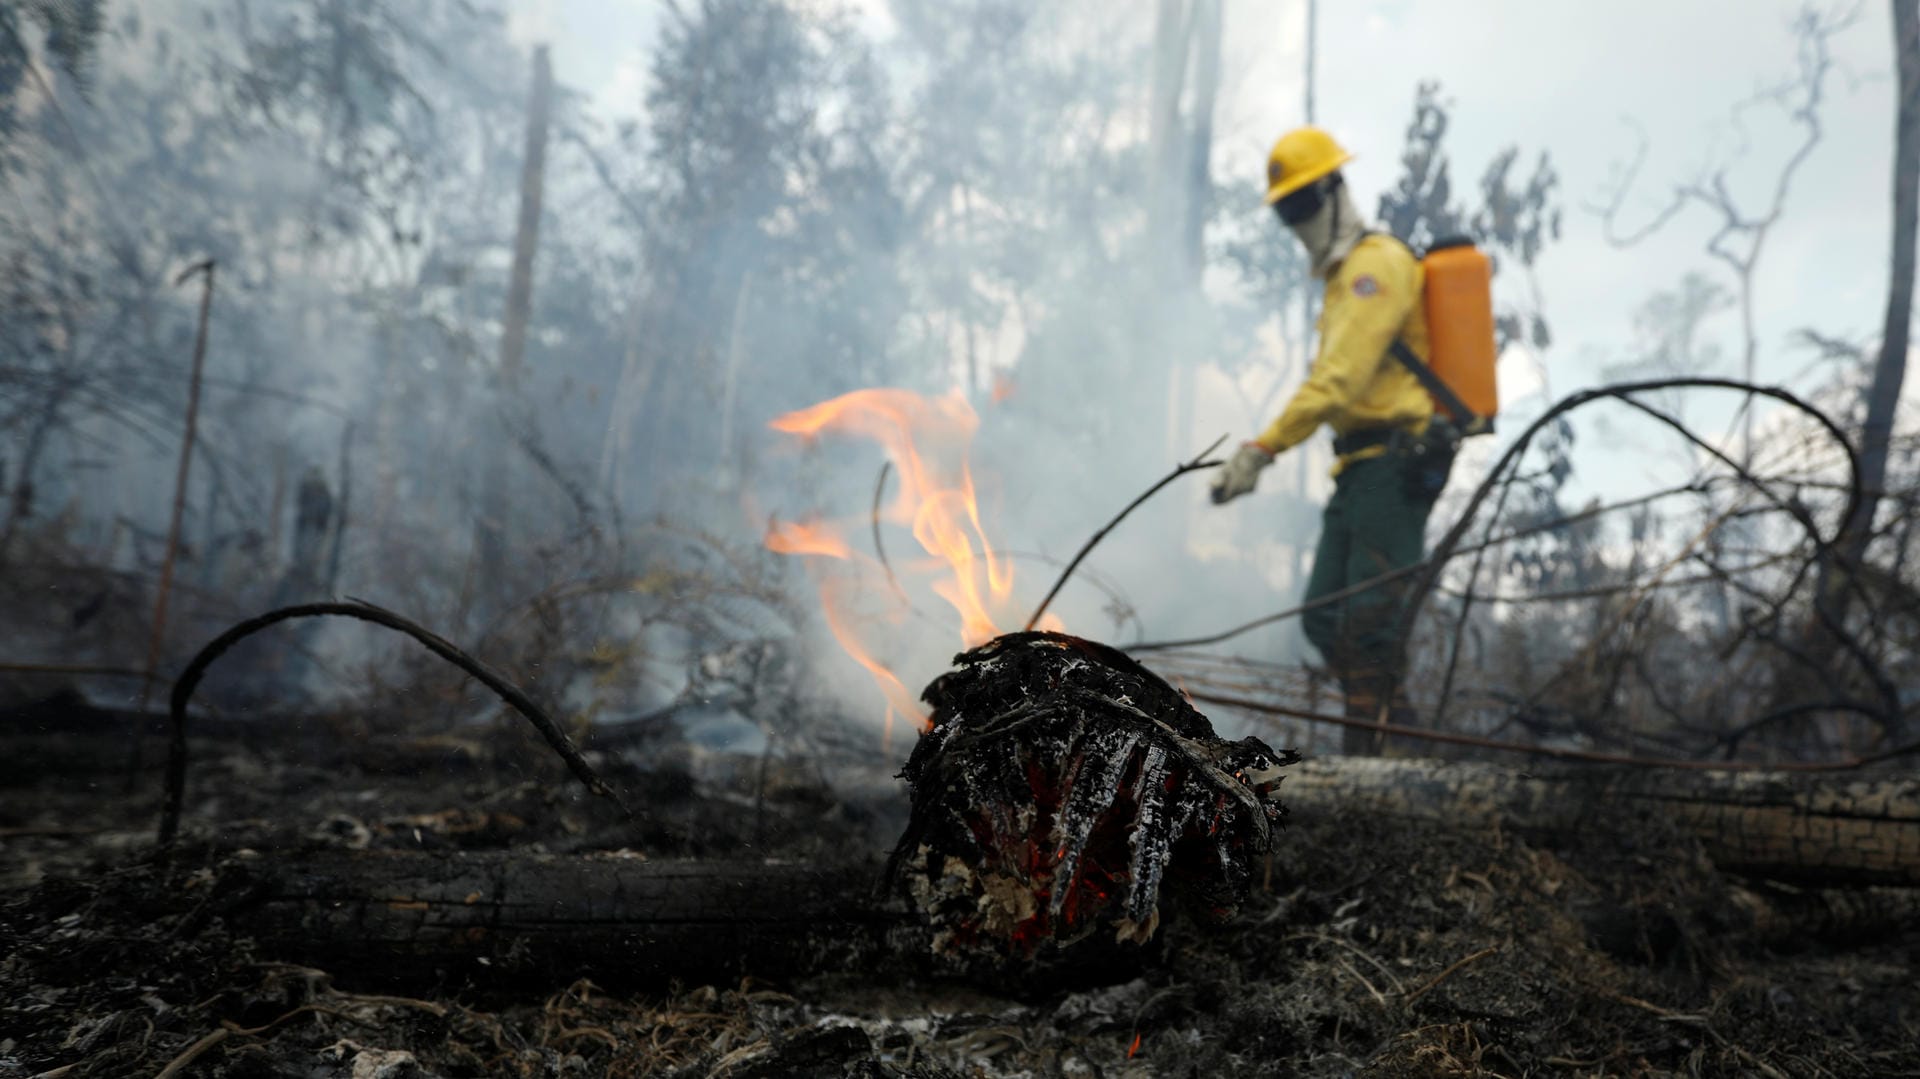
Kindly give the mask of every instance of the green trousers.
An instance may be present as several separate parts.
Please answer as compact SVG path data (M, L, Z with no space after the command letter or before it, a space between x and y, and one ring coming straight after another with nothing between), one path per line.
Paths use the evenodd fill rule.
M1322 529L1305 598L1310 602L1422 560L1426 525L1435 497L1414 490L1408 457L1391 453L1349 464L1336 479L1335 490L1324 511ZM1351 702L1360 689L1375 701L1386 699L1397 683L1404 652L1399 626L1405 601L1416 579L1413 574L1310 609L1303 616L1303 630L1339 679Z

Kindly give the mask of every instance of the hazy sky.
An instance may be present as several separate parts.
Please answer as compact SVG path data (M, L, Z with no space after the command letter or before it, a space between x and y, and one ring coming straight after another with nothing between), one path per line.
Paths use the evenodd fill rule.
M1779 171L1800 135L1776 105L1760 104L1735 125L1733 106L1798 75L1791 21L1802 5L1794 0L1617 0L1604 4L1500 0L1322 0L1319 10L1316 119L1359 155L1347 171L1360 206L1369 212L1395 175L1417 83L1436 80L1453 106L1448 143L1457 188L1471 191L1488 159L1507 144L1523 148L1522 177L1540 150L1549 152L1561 179L1565 237L1541 259L1537 280L1556 343L1540 358L1553 398L1606 380L1602 367L1635 359L1633 314L1651 295L1698 271L1732 291L1737 282L1703 247L1721 222L1705 208L1688 208L1653 239L1624 250L1609 243L1589 205L1604 196L1612 172L1633 156L1643 131L1650 150L1622 223L1634 228L1663 206L1674 184L1727 161L1729 186L1744 212L1764 213ZM1885 4L1861 3L1855 23L1833 41L1835 66L1822 112L1823 141L1797 175L1755 281L1760 382L1788 380L1812 359L1789 339L1802 326L1860 341L1877 335L1885 301L1893 123L1890 26ZM1304 0L1226 0L1225 79L1216 120L1215 174L1259 181L1271 140L1303 119ZM608 121L640 116L649 55L664 17L665 0L509 0L515 37L552 43L559 79L587 95ZM1572 500L1596 491L1612 497L1677 481L1674 440L1630 438L1631 426L1582 424ZM1274 503L1251 498L1224 510L1207 506L1201 484L1185 490L1194 543L1209 550L1246 542L1265 528L1236 525L1236 515L1270 515ZM1202 382L1193 430L1198 440L1248 437L1253 424L1223 384ZM1545 404L1530 356L1510 352L1501 367L1511 433ZM1738 377L1738 314L1728 310L1706 325L1704 335L1724 356L1722 373ZM1734 401L1702 398L1688 403L1688 417L1720 431ZM893 33L886 0L850 3L878 40ZM1263 612L1272 601L1255 592L1210 614L1215 622ZM1113 0L1136 11L1142 37L1152 32L1153 0ZM1274 584L1287 588L1280 560L1260 558Z
M1450 139L1459 185L1471 184L1490 155L1507 143L1550 152L1560 175L1567 214L1565 239L1542 260L1539 277L1557 345L1545 359L1556 396L1597 380L1599 364L1628 358L1632 312L1650 294L1696 269L1733 283L1702 249L1717 223L1706 210L1687 210L1656 238L1629 250L1615 249L1583 205L1600 198L1612 170L1633 155L1639 123L1652 147L1626 221L1645 220L1676 180L1689 177L1739 144L1730 106L1796 72L1789 22L1801 6L1793 0L1744 0L1739 5L1690 0L1625 0L1597 5L1505 0L1343 0L1319 5L1317 119L1359 154L1348 172L1364 209L1391 180L1417 82L1437 79L1456 106ZM1883 4L1862 4L1855 24L1835 41L1836 70L1822 117L1824 141L1798 176L1756 281L1762 378L1786 378L1807 359L1787 348L1788 333L1804 324L1855 337L1875 332L1884 300L1892 123L1890 30ZM1220 107L1216 170L1259 176L1270 139L1303 117L1304 0L1227 0L1227 77ZM647 60L665 10L664 0L513 0L515 36L553 42L559 77L590 96L608 118L639 114ZM1748 112L1749 149L1729 174L1743 207L1762 208L1795 134L1772 105ZM892 32L883 0L853 4L878 36ZM1730 357L1737 352L1736 319L1728 313L1711 328ZM1154 18L1151 0L1133 0L1145 25ZM1511 387L1525 387L1523 362L1506 374Z

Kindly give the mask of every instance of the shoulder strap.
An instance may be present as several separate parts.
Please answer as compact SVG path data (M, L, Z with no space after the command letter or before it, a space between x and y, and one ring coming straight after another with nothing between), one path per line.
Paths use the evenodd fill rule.
M1410 371L1429 393L1456 418L1464 435L1484 433L1492 429L1488 419L1477 414L1464 403L1453 389L1449 386L1400 338L1395 338L1390 347L1391 354Z

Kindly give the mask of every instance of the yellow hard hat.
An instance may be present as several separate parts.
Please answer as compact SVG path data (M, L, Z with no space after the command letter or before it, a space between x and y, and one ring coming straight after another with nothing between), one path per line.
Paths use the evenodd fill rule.
M1274 144L1268 161L1268 187L1265 202L1270 205L1315 181L1332 173L1352 157L1324 130L1311 126L1302 126L1286 133Z

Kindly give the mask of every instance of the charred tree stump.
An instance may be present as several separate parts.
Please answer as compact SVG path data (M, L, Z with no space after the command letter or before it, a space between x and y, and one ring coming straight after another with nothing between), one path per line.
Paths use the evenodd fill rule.
M1065 948L1104 930L1116 941L1145 943L1162 917L1163 892L1206 921L1222 921L1236 910L1284 812L1276 796L1282 769L1299 758L1252 738L1226 743L1178 691L1128 657L1104 645L1054 632L1008 634L956 658L956 669L935 680L924 693L934 724L917 744L903 772L913 798L911 820L889 863L889 877L930 918L936 951L950 956L995 955L1028 958Z

